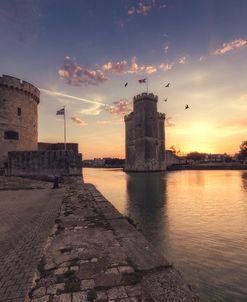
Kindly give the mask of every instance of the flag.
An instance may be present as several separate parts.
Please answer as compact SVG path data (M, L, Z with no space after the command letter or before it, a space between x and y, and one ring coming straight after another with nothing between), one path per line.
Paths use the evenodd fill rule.
M140 79L139 81L140 85L142 83L146 83L147 79L145 77L144 79Z
M56 115L64 115L65 113L65 108L63 108L59 110L56 112Z

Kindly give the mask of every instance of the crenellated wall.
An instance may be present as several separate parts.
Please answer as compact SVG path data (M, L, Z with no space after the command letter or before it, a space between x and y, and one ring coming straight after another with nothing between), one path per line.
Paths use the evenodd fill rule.
M29 83L14 77L3 75L0 79L0 146L1 144L0 153L0 168L4 166L7 162L8 151L12 151L37 150L38 130L38 114L37 109L40 99L40 92L36 87Z
M134 109L133 112L125 116L126 134L126 152L125 171L160 171L165 170L165 155L164 151L165 145L164 126L165 114L159 113L157 111L157 107L158 97L151 93L143 93L133 97L133 105Z

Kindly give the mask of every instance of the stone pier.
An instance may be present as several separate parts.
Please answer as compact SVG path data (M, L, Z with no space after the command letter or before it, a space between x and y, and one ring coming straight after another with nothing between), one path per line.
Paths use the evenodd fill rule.
M174 301L179 302L198 301L197 297L185 283L177 270L159 253L155 249L134 226L131 222L126 219L110 204L92 184L82 184L80 177L67 185L60 213L52 233L49 238L47 247L37 267L37 271L33 284L25 301L40 302L84 302L88 301L135 302L141 301L151 302Z

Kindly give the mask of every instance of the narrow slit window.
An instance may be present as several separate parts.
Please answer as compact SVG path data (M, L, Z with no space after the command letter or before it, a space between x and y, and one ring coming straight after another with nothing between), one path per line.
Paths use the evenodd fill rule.
M17 110L17 115L20 116L21 116L22 112L21 108L18 107Z

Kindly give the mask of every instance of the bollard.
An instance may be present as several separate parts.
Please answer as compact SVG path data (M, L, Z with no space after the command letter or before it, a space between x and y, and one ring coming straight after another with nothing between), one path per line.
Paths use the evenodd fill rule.
M59 188L59 179L57 176L54 178L53 189L55 189Z

